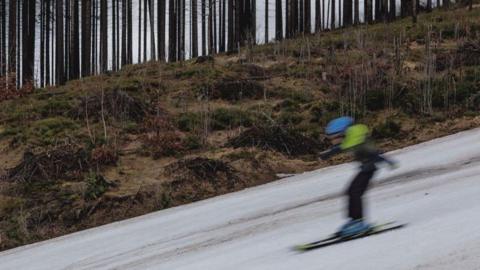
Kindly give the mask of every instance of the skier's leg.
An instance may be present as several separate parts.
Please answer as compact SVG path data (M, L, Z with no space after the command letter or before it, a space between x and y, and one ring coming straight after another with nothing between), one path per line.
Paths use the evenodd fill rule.
M375 172L375 170L370 171L362 171L355 177L347 191L348 199L348 217L354 220L363 219L363 206L362 197L368 187L369 183Z

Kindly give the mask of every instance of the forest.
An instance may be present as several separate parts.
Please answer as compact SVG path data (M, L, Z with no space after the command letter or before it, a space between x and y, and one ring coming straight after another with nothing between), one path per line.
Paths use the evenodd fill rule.
M256 44L260 40L269 42L360 24L370 24L376 22L388 22L411 15L415 21L417 12L429 12L435 7L450 7L450 1L428 0L424 3L414 0L368 0L361 2L357 0L265 0L263 4L253 0L144 0L137 1L127 0L47 0L43 1L29 0L0 0L0 67L1 89L42 87L50 85L62 85L67 81L121 69L125 65L150 61L181 61L186 59L226 52L236 52L246 45ZM472 6L472 0L462 4Z

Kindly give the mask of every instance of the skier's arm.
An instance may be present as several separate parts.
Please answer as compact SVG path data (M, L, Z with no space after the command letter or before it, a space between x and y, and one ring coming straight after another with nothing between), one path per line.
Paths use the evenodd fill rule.
M381 154L378 153L376 157L375 163L380 163L384 162L388 164L391 168L396 168L397 166L397 162L394 161L388 158L387 158Z
M330 149L326 151L320 153L320 157L322 160L326 160L342 152L342 151L341 147L337 145Z

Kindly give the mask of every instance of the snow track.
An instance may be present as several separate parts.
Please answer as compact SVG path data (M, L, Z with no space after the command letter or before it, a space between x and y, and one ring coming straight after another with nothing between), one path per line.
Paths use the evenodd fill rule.
M184 206L174 208L0 253L0 269L22 270L27 269L206 269L256 269L260 270L275 269L394 269L402 270L413 269L447 269L480 270L480 156L480 128L392 152L389 156L400 162L401 168L395 171L382 170L376 177L374 185L367 197L370 220L381 222L395 220L410 223L406 228L399 230L301 254L290 251L292 245L319 239L336 230L343 220L343 191L356 170L356 164L346 164L303 174L258 187Z

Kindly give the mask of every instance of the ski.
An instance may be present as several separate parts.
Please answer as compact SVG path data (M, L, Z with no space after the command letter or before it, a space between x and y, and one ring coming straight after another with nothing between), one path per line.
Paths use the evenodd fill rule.
M321 240L301 245L298 245L293 248L296 251L300 251L302 252L325 247L345 242L367 237L373 235L375 235L394 230L400 229L406 226L406 224L400 224L396 225L395 222L389 222L384 224L374 225L371 230L365 233L356 235L349 237L340 237L335 234L331 236Z

